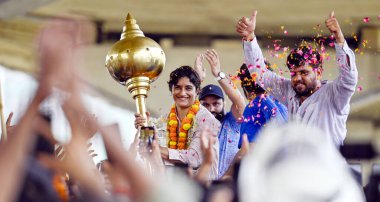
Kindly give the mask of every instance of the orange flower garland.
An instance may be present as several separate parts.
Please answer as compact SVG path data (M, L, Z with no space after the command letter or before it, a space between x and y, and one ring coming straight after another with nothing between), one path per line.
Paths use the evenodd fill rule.
M169 142L168 147L172 149L177 149L181 150L186 149L186 143L189 129L193 126L193 120L196 114L199 110L200 103L197 99L194 104L191 107L185 118L183 118L181 122L181 127L179 128L179 132L177 135L177 129L178 123L176 113L176 109L175 104L173 105L169 114L168 119L167 129L169 136Z
M69 190L65 180L64 176L59 174L55 174L52 179L54 188L57 193L59 198L64 202L70 201L69 200Z

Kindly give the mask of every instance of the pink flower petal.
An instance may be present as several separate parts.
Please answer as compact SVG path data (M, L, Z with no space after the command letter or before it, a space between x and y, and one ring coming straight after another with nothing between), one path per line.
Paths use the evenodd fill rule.
M370 19L369 17L365 17L364 19L363 17L363 22L366 23L368 23Z
M363 90L362 86L358 86L357 89L358 92L361 92Z

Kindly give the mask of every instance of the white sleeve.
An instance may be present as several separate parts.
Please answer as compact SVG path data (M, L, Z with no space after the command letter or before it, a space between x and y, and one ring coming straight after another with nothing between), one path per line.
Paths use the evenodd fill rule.
M354 52L350 49L345 41L343 45L335 44L336 54L336 61L339 67L339 74L337 78L333 82L333 98L335 107L339 110L343 109L344 107L348 105L351 98L355 91L358 80L358 73L355 61L355 56Z
M244 55L246 64L251 74L257 73L256 81L259 85L269 93L277 100L281 102L286 105L287 105L286 101L286 97L288 93L291 88L291 84L290 79L285 78L267 69L265 64L263 55L256 38L249 42L245 40L243 44L244 48Z

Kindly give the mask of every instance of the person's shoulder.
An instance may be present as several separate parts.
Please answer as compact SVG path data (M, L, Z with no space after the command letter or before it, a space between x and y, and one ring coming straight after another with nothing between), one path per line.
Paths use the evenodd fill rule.
M225 116L227 117L225 118L234 118L234 116L232 112L232 110L228 111L230 112L227 112Z
M268 104L272 104L274 103L274 99L273 96L265 94L266 95L262 95L258 100L255 101L259 103L259 107L262 108L265 106L270 105Z
M272 110L272 109L278 107L276 106L282 103L280 103L271 96L269 95L265 95L265 96L261 101L261 103L259 107L260 109L265 111Z
M214 115L210 112L202 105L201 104L199 110L196 115L197 119L204 118L213 118L215 119Z
M226 113L224 119L221 124L224 124L226 122L235 122L237 121L234 116L231 110L230 111Z
M210 122L217 125L220 125L220 122L216 119L212 113L207 110L204 106L200 105L200 108L196 115L196 118L197 122Z

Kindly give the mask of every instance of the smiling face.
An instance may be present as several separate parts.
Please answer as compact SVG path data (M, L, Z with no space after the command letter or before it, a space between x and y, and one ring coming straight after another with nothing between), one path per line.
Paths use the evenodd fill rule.
M320 77L322 72L322 68L313 68L306 64L305 65L297 67L290 68L291 80L291 84L294 91L295 91L298 96L309 96L314 92L317 90L318 85L318 81Z
M182 109L186 109L192 106L195 102L197 94L197 90L194 84L190 81L188 77L183 77L178 80L177 84L174 84L171 89L172 93L173 99L177 107Z

